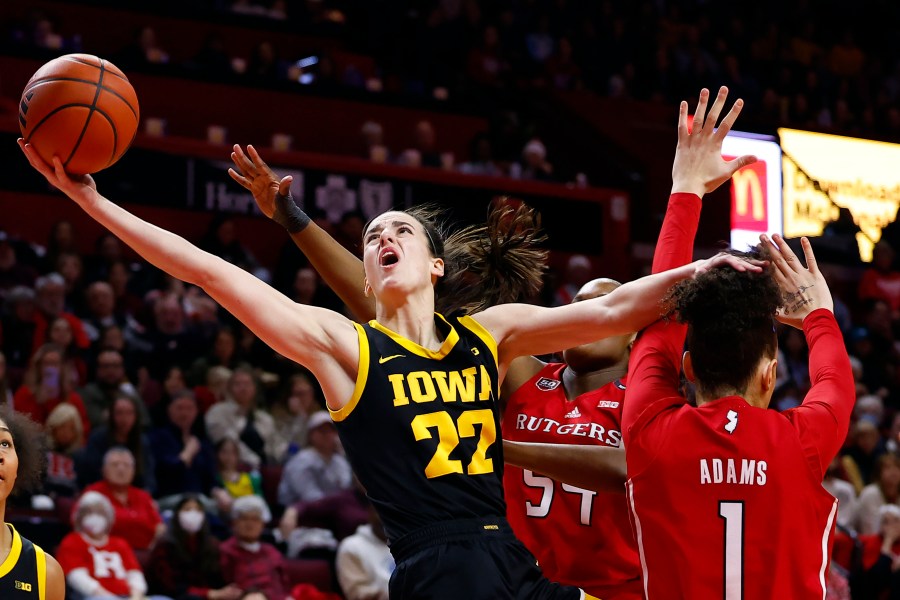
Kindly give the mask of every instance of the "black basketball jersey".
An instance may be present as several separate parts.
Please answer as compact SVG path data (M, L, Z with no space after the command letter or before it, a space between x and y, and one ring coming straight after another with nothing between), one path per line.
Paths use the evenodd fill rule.
M46 570L46 557L42 549L27 539L20 536L11 524L4 524L12 530L13 538L12 547L7 557L0 565L0 597L4 600L44 600L45 596Z
M469 316L445 318L436 313L437 328L447 336L439 351L430 351L373 321L357 327L360 350L359 372L353 396L346 407L331 413L349 460L383 522L388 539L392 541L415 529L443 521L481 517L503 517L506 513L502 487L503 461L497 406L498 385L497 346L489 332Z

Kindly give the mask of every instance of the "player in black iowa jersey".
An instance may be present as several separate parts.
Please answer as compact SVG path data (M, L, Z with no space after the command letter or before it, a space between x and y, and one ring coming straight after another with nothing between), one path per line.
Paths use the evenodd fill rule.
M65 579L62 569L55 559L16 531L11 524L5 523L6 503L11 494L31 491L40 483L41 469L45 456L39 440L44 438L38 426L26 416L14 412L4 404L0 409L0 521L3 525L0 535L0 597L4 600L63 600L65 596Z
M515 356L546 353L641 329L659 317L658 301L673 283L724 262L743 268L735 257L722 256L630 282L605 297L556 308L517 304L494 306L469 317L444 319L435 313L435 285L445 276L444 241L434 226L407 213L391 211L374 218L364 233L364 264L367 291L375 297L377 320L366 328L333 311L295 303L248 272L202 250L176 235L147 223L99 194L91 176L68 176L57 156L50 166L21 138L18 143L32 166L94 218L150 262L178 279L200 286L276 351L310 369L321 385L356 474L380 512L398 563L391 584L393 598L583 598L579 589L559 587L543 579L530 554L515 540L503 518L502 452L497 433L496 397L499 380ZM247 186L268 189L273 205L279 185L289 188L289 179L279 182L251 150L252 162L243 155L242 173L232 176ZM282 223L296 231L301 218L289 213ZM394 372L391 362L409 360ZM376 414L378 422L364 422Z

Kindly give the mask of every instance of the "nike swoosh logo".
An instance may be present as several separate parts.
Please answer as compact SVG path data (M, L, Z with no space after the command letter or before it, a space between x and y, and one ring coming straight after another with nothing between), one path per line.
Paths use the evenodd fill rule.
M398 354L396 355L386 356L388 357L381 356L379 359L379 364L383 364L393 359L398 358L405 357L405 355Z

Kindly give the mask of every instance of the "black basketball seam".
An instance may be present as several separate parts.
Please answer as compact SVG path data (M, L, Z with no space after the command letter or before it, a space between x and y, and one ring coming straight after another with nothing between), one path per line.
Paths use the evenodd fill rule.
M66 108L79 107L89 108L89 105L81 103L71 103L58 107L46 115L32 130L30 135L25 139L26 143L30 141L32 137L40 127L42 125L51 117L58 112ZM113 132L114 138L113 158L115 156L117 141L117 131L114 123L110 115L100 108L96 108L96 112L105 118L109 123ZM106 166L110 166L108 162Z
M78 150L89 125L94 112L102 90L102 84L105 72L106 72L104 65L105 61L101 59L99 78L96 84L96 88L95 95L88 114L81 132L69 156L63 164L64 168L67 166Z
M38 85L55 81L64 81L79 82L97 86L122 100L131 111L137 120L138 115L134 107L131 106L130 101L113 89L105 86L99 86L98 82L78 78L58 77L53 77L51 78L43 78L32 82L23 92L23 95Z
M75 62L96 68L101 68L100 66L96 65L73 56L68 56L67 59ZM118 77L127 81L128 81L127 77L118 74L111 71L106 71L111 75ZM104 61L98 57L98 60Z

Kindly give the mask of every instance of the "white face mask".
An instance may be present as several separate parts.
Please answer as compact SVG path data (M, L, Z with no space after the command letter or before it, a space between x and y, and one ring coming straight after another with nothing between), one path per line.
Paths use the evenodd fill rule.
M82 529L91 535L95 536L99 536L105 533L108 527L109 521L105 516L96 513L92 513L83 517L81 523Z
M191 534L198 532L203 526L205 516L202 511L195 509L187 509L178 513L179 524L184 531Z

